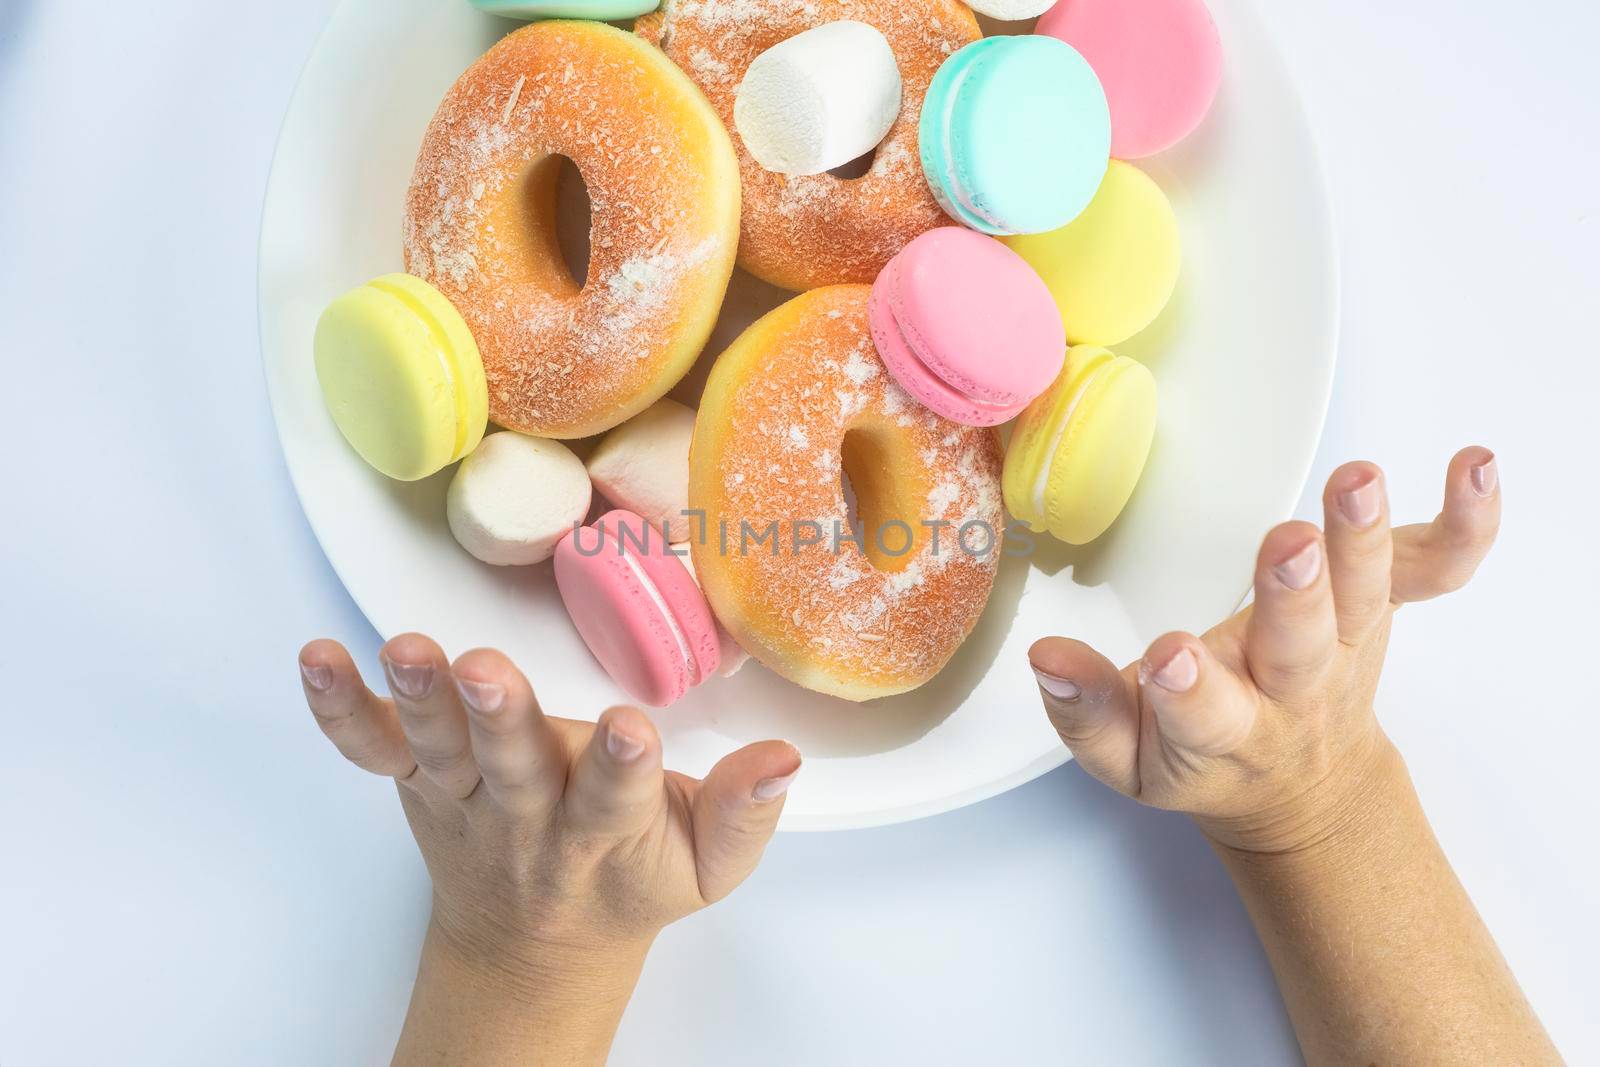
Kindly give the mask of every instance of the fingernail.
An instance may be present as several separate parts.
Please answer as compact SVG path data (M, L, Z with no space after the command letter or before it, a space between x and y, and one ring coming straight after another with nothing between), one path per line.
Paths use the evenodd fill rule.
M798 769L785 776L764 779L757 782L752 792L752 796L755 801L764 803L773 801L785 795L799 773Z
M1065 701L1076 701L1081 695L1081 687L1072 681L1052 675L1038 669L1034 669L1039 686L1048 694L1057 699Z
M1381 511L1381 502L1382 496L1379 480L1375 477L1365 484L1341 494L1338 501L1339 509L1349 523L1357 528L1364 529L1370 527L1378 521Z
M456 677L456 686L463 702L472 710L480 713L489 714L497 712L503 707L506 695L505 689L497 684Z
M1320 545L1317 541L1313 541L1287 559L1273 567L1273 572L1281 583L1293 590L1303 590L1311 586L1316 580L1321 570L1322 554Z
M645 746L643 742L619 731L615 727L607 725L605 744L609 755L620 762L630 762L636 759L643 753Z
M1198 662L1193 652L1187 648L1182 648L1163 665L1148 673L1148 678L1163 689L1176 694L1187 692L1194 686L1198 679Z
M418 699L426 695L431 688L435 669L431 664L403 664L384 659L384 665L387 676L391 685L398 694L411 699Z
M1474 491L1481 497L1490 497L1498 487L1498 472L1495 458L1492 454L1487 460L1472 469L1470 473L1471 481Z
M322 665L311 665L301 662L299 666L305 684L315 691L324 692L328 691L333 686L333 674L329 667Z

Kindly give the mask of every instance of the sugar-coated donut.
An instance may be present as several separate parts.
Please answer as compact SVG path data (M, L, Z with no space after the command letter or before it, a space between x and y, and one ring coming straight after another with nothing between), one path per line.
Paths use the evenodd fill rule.
M755 323L716 361L702 401L690 461L690 505L705 514L705 530L691 545L696 570L717 617L744 649L776 672L810 689L858 701L904 692L926 683L946 664L974 628L994 585L1002 534L1001 450L995 430L962 426L921 407L891 379L875 351L868 324L868 285L826 287L798 296ZM841 478L847 476L855 493L860 527L850 521Z
M1121 159L1139 159L1170 147L1198 127L1210 108L1220 87L1223 57L1218 30L1203 0L1061 0L1039 20L1036 33L1061 39L1079 51L1096 71L1108 98L1112 128L1112 155Z
M694 430L695 411L669 398L665 398L610 432L589 457L585 464L594 487L613 505L638 515L658 531L665 526L670 541L681 542L690 536L690 518L687 513L687 488L689 453Z
M577 438L605 431L653 403L687 372L713 328L733 266L739 215L739 172L727 131L692 83L672 63L632 34L598 22L540 22L508 35L471 66L447 94L425 135L407 202L405 249L407 269L435 284L460 309L480 347L488 380L491 419L503 426L543 437ZM560 155L570 158L582 173L592 204L591 251L587 283L580 288L566 268L552 223Z
M448 523L458 543L477 559L496 566L521 566L539 563L551 557L556 545L587 517L591 501L591 484L582 462L562 443L503 430L485 437L454 473L446 496Z
M865 22L883 32L897 59L902 85L899 117L879 147L866 175L850 180L826 173L799 177L775 173L762 167L742 144L736 144L744 196L739 255L740 266L768 282L794 291L847 282L870 283L892 256L917 235L944 222L944 216L923 179L919 162L918 119L926 90L944 58L982 35L972 10L958 0L714 0L665 0L660 10L637 21L636 32L661 46L696 82L731 129L736 92L752 62L767 49L812 28L843 19Z

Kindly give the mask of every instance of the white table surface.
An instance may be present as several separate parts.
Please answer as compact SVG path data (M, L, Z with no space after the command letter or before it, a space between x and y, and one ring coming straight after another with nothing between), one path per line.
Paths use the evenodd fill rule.
M378 641L325 564L289 489L268 413L255 338L255 228L275 134L294 79L333 0L226 6L189 1L0 0L0 421L8 502L0 513L0 1062L10 1067L62 1064L352 1064L384 1061L402 1017L427 902L427 883L389 786L342 765L301 707L293 653L308 636L333 634L373 666ZM1342 365L1326 438L1300 514L1311 517L1321 479L1344 458L1369 457L1387 466L1398 515L1431 516L1445 461L1457 445L1481 440L1499 451L1508 499L1503 542L1469 593L1403 613L1379 701L1452 859L1570 1061L1599 1062L1594 768L1600 738L1593 407L1600 397L1593 309L1599 301L1600 8L1584 0L1531 0L1511 10L1482 0L1298 0L1267 5L1269 18L1297 72L1330 169L1345 254ZM1069 766L1013 793L957 813L893 829L779 838L753 881L726 903L669 930L658 943L615 1048L617 1064L1276 1064L1299 1058L1262 953L1222 871L1186 819L1137 809Z

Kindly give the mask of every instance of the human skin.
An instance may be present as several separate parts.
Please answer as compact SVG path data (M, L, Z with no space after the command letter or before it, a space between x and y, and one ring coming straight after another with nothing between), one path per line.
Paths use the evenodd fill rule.
M1401 605L1442 595L1464 585L1485 557L1498 529L1502 495L1492 452L1469 447L1450 463L1443 511L1432 524L1391 528L1382 472L1370 463L1351 463L1334 472L1324 494L1324 527L1289 522L1268 533L1258 558L1251 606L1201 636L1172 632L1153 643L1141 660L1120 670L1085 644L1059 637L1038 641L1029 652L1047 712L1083 769L1115 789L1147 804L1192 815L1234 880L1270 958L1303 1051L1310 1064L1541 1064L1562 1062L1432 834L1400 755L1377 723L1373 703L1395 613Z
M1030 651L1047 712L1086 771L1141 802L1192 813L1235 880L1270 956L1307 1059L1315 1064L1556 1063L1559 1059L1434 840L1398 754L1378 726L1371 705L1395 609L1463 586L1487 552L1499 523L1500 491L1491 453L1468 448L1451 462L1444 510L1434 524L1390 530L1381 472L1368 463L1342 467L1327 484L1327 533L1300 522L1277 527L1262 544L1254 605L1204 635L1168 634L1122 671L1081 643L1048 637ZM299 658L306 696L324 733L356 765L393 779L434 883L433 910L396 1064L602 1064L653 937L666 924L726 895L753 870L774 828L800 755L783 741L755 744L724 759L702 782L662 771L659 737L641 711L614 707L593 724L544 717L524 676L500 653L474 650L451 664L427 637L403 635L381 651L393 700L369 692L344 649L330 640L309 643Z
M504 655L490 650L470 651L451 664L436 643L412 633L389 641L380 653L392 698L368 691L345 649L333 641L313 641L299 655L304 692L319 725L347 759L366 770L396 779L398 795L433 882L433 906L408 1016L393 1061L399 1065L602 1064L651 942L662 927L727 895L753 871L776 825L785 793L800 767L800 753L783 741L761 742L728 755L701 781L663 770L659 735L637 708L611 708L594 724L545 717L527 680Z

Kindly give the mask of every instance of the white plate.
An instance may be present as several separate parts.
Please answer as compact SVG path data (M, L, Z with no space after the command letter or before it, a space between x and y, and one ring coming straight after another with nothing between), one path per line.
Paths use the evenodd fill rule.
M1304 485L1325 414L1334 366L1337 278L1324 180L1292 80L1249 0L1211 0L1228 58L1223 91L1206 125L1179 148L1144 164L1174 200L1185 242L1184 274L1174 304L1160 322L1120 350L1148 361L1162 387L1159 435L1146 477L1129 510L1108 536L1087 550L1043 549L1032 561L1008 560L980 628L941 677L916 693L859 707L799 690L754 664L657 715L670 765L696 775L741 743L778 735L799 745L807 761L783 814L786 829L841 829L904 821L964 806L1024 783L1068 758L1041 711L1024 650L1037 637L1060 633L1088 640L1119 662L1135 659L1151 639L1172 628L1201 629L1233 610L1247 587L1260 535L1290 513ZM503 571L479 564L455 546L444 520L447 473L411 486L389 482L368 469L343 443L321 403L310 356L314 322L328 300L368 278L400 268L402 201L424 129L446 89L511 23L478 14L463 0L343 0L316 47L289 108L269 183L260 248L260 315L266 375L285 457L305 511L335 571L381 635L426 631L454 655L478 644L500 647L525 667L551 714L591 718L623 697L594 664L562 611L548 566ZM725 324L697 371L696 380L738 326ZM759 300L762 289L746 279L741 290Z

